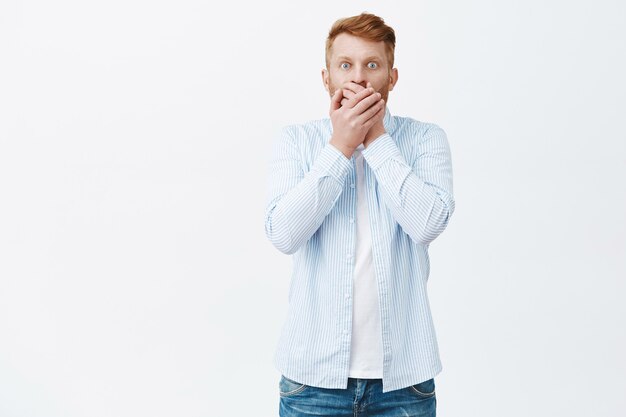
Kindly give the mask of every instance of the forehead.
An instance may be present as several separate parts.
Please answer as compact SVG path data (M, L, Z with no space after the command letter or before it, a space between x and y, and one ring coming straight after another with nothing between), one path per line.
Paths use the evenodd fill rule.
M334 40L330 49L330 58L331 60L339 56L349 57L355 59L362 59L374 57L378 57L382 60L385 56L385 44L382 40L377 42L365 39L346 33L340 33Z

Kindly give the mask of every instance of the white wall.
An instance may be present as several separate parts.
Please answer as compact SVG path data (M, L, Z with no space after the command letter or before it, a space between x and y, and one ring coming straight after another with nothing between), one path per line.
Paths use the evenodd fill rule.
M396 62L401 77L388 102L391 112L439 124L448 133L453 159L456 210L448 229L432 244L429 292L444 368L436 378L440 416L617 416L626 408L625 318L626 272L626 132L625 5L620 1L480 1L356 2L228 2L217 8L201 1L8 1L0 5L0 415L8 417L277 416L279 375L271 361L285 315L291 262L265 239L263 221L267 156L275 133L282 125L326 116L329 102L321 83L324 37L335 19L369 10L382 16L397 32Z

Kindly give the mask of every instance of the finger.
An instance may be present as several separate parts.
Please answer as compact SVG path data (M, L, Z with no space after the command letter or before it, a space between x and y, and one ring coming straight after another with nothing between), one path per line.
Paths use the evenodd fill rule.
M361 91L366 89L366 88L359 84L352 82L345 82L342 87L345 89L347 89L355 93L355 94Z
M341 89L336 89L332 97L331 102L331 111L338 110L341 106L341 100L343 96L342 95Z
M379 123L383 123L386 111L386 108L384 104L383 104L380 110L376 113L368 120L364 123L368 129L370 128L374 125Z
M342 89L342 90L344 97L349 99L353 97L357 94L351 90L347 89Z
M351 108L355 106L362 100L366 97L367 97L374 94L374 88L371 89L367 88L369 89L364 89L361 91L357 93L350 99L348 105L347 103L347 107Z
M384 100L380 100L369 108L358 117L358 122L365 126L369 123L372 124L376 123L378 120L377 116L381 116L382 111L384 116L385 105L384 104Z
M364 112L369 108L375 104L380 100L381 100L381 96L380 93L374 93L369 96L362 99L359 103L354 106L354 111L358 114L360 114Z

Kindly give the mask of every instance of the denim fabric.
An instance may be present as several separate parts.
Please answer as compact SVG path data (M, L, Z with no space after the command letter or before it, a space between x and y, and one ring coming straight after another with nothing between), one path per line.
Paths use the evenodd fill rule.
M296 382L281 375L279 383L279 392L280 396L279 417L337 416L354 417L396 417L405 416L436 417L436 406L435 383L433 378L411 386L382 393L382 379L365 379L349 378L347 388L341 389L315 387Z

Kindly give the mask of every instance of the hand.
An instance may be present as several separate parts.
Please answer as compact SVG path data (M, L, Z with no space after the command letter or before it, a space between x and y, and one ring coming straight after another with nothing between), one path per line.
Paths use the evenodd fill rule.
M385 112L383 109L378 116L376 116L377 121L373 125L368 131L364 139L363 145L366 149L369 145L369 144L382 135L387 132L384 126L384 120Z
M352 97L359 92L367 88L371 87L371 83L367 83L366 88L361 85L353 82L346 82L342 87L342 92L344 97L341 101L341 106L345 105L348 101Z
M373 125L367 133L365 139L363 143L366 148L372 141L380 136L386 132L383 121L384 121L384 111L383 111L379 121ZM373 87L369 81L365 88L359 84L353 82L349 82L344 85L342 89L344 97L341 102L342 105L345 105L348 101L349 98L353 98L357 93L367 88Z
M364 88L347 99L344 105L340 104L344 98L343 89L337 89L334 93L331 100L330 116L333 127L333 134L330 143L342 151L347 158L351 157L354 151L364 140L370 128L380 121L384 115L384 100L381 99L380 93L375 92L372 87Z

